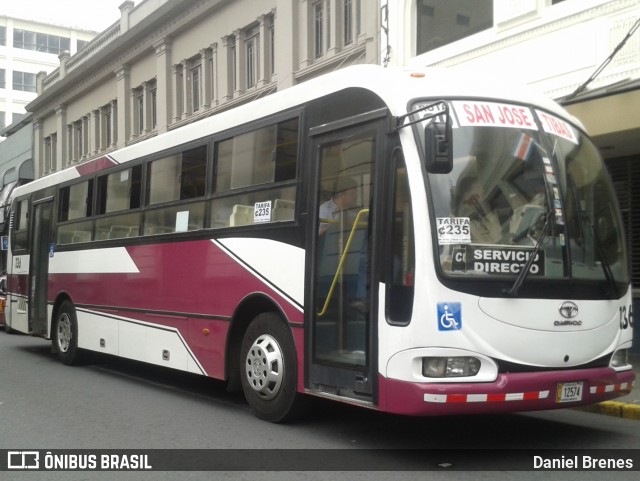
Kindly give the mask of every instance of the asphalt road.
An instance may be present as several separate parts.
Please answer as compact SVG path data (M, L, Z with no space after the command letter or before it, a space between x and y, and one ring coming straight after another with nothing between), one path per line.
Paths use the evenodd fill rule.
M0 472L0 480L135 480L246 479L275 480L300 479L399 480L434 479L606 479L637 480L640 462L636 462L635 471L597 472L562 471L553 473L537 471L512 472L504 460L520 451L529 458L555 449L559 456L579 450L593 451L607 457L640 453L640 422L574 410L564 410L524 414L428 418L411 418L388 415L321 400L314 401L307 416L295 424L279 425L263 422L254 417L240 393L227 393L223 382L109 357L97 357L82 367L67 367L58 362L47 341L20 335L8 335L0 330L0 450L173 449L226 449L230 459L246 456L250 471L180 472L163 471L145 472ZM319 459L326 463L326 471L264 472L254 467L271 455L278 461L297 453L286 449L310 450L316 469ZM381 459L389 462L387 471L364 472L361 465L380 465ZM409 453L407 461L414 471L398 469L404 461L403 453ZM425 449L418 459L410 449ZM349 468L344 456L353 460L354 468ZM213 451L212 456L220 456L221 451Z

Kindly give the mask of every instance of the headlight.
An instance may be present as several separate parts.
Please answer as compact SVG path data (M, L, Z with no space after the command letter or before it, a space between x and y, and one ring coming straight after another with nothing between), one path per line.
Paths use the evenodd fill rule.
M472 357L424 357L422 364L422 372L423 376L432 378L455 377L465 377L477 375L481 367L481 363L479 359Z
M614 353L611 359L610 363L611 367L622 367L628 365L628 349L620 349Z

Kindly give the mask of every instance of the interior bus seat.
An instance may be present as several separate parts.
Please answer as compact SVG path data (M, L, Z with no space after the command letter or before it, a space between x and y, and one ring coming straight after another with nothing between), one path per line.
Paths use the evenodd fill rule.
M72 243L87 242L91 240L91 232L83 231L74 231L72 239Z
M272 218L273 221L284 221L293 220L294 218L295 202L293 201L281 199L276 199L274 203L273 213Z
M110 229L106 228L98 228L96 231L96 240L102 240L109 239Z
M239 226L244 225L253 224L254 208L255 207L251 206L236 204L233 208L232 213L230 217L230 226Z
M115 225L110 227L108 239L113 239L127 237L131 237L131 230L132 230L131 226Z
M74 242L73 239L74 235L72 232L68 231L60 231L59 229L58 234L58 244L69 244Z
M153 225L152 226L148 226L145 230L145 235L155 235L174 232L174 229L170 227Z

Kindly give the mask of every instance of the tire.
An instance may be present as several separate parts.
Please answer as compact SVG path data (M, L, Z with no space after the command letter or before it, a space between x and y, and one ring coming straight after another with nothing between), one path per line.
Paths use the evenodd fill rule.
M52 337L53 348L61 362L66 365L75 365L80 363L81 357L81 352L78 347L78 328L76 312L72 303L68 300L63 302L58 310L53 328Z
M301 413L301 396L297 391L297 355L290 330L281 317L274 313L269 312L258 315L251 323L246 332L241 346L240 361L241 384L246 398L249 405L258 418L271 422L281 422L290 421Z

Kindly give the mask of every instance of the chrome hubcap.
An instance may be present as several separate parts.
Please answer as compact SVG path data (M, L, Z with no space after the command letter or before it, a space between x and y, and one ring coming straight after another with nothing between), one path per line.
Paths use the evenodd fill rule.
M59 318L57 326L57 341L58 347L61 352L66 352L69 348L71 341L72 337L71 320L67 313L63 313Z
M273 398L277 395L282 384L284 373L284 366L282 352L275 338L269 335L262 335L255 340L247 354L245 366L246 376L249 384L263 399L268 400Z

